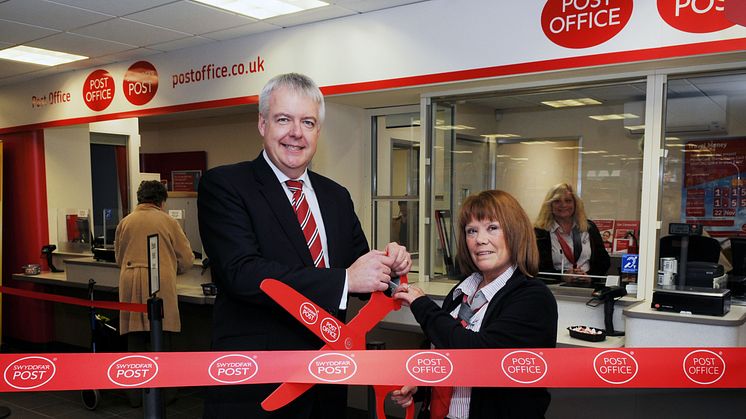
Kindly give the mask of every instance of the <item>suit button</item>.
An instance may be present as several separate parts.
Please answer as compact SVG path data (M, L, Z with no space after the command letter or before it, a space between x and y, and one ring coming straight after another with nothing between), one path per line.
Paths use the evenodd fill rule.
M127 264L127 266L131 266L132 262L130 261L128 261Z

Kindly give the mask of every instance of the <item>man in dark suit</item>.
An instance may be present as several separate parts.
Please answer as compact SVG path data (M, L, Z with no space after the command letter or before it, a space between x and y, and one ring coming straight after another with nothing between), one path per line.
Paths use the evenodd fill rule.
M263 151L255 160L211 169L201 179L198 197L198 209L201 239L210 261L212 276L219 290L214 304L212 347L216 351L277 350L310 350L320 348L323 343L258 288L264 278L275 278L289 285L341 320L345 320L348 294L363 294L388 289L391 276L406 274L411 266L411 259L405 248L392 242L383 251L370 251L348 191L339 184L307 169L315 151L324 116L323 96L314 82L305 76L293 73L276 76L266 84L260 95L258 129L263 138ZM259 404L277 385L211 386L203 414L207 418L341 418L346 416L346 386L316 385L287 406L274 412L264 412Z

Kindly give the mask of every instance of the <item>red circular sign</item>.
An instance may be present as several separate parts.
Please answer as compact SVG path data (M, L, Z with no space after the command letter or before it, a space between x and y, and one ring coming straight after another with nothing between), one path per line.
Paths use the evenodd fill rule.
M338 323L333 319L328 317L323 319L320 323L320 332L324 339L328 342L336 342L339 338L341 333L341 329Z
M140 355L133 355L121 358L113 362L108 369L108 377L111 382L117 385L125 387L132 387L144 384L152 380L158 374L158 364L152 359L148 357Z
M28 390L38 388L49 382L55 374L56 370L55 364L50 360L46 358L38 356L29 356L17 360L8 365L4 372L4 378L7 384L14 388L21 390Z
M449 358L437 352L420 352L411 356L406 363L406 368L408 372L413 378L426 383L437 383L445 380L453 373L453 366Z
M94 111L101 111L107 108L111 103L114 97L115 91L115 86L113 77L105 70L100 69L92 72L85 80L83 88L83 97L84 101L89 108Z
M153 65L146 61L138 61L128 68L123 81L123 89L124 95L128 101L134 105L143 105L152 100L156 93L158 88L158 75L157 71Z
M724 8L725 0L657 0L658 11L663 20L674 28L685 32L696 33L706 33L719 31L736 25L726 18Z
M309 373L316 378L322 381L329 382L340 382L348 379L355 375L357 369L357 365L352 358L346 355L337 353L326 353L318 356L311 361L308 366Z
M530 351L513 351L505 356L502 360L501 364L503 372L507 377L516 382L526 384L534 383L542 379L547 374L547 363L540 355Z
M708 350L696 350L689 353L685 358L683 362L684 374L693 382L706 385L714 383L722 378L725 372L726 366L725 362L719 354Z
M316 323L318 319L319 312L314 305L308 302L305 302L300 305L299 311L300 309L300 318L307 324L312 325Z
M617 35L627 24L632 14L633 6L633 0L548 0L543 8L541 19L542 29L547 37L556 44L568 48L586 48L602 44Z
M238 354L228 354L220 357L214 360L210 365L208 369L208 373L213 380L223 383L230 384L234 384L244 382L255 376L258 371L259 367L255 360L247 356Z
M593 362L594 370L598 377L610 384L623 384L632 380L638 374L638 364L636 360L631 354L618 350L608 350L600 353L595 357Z

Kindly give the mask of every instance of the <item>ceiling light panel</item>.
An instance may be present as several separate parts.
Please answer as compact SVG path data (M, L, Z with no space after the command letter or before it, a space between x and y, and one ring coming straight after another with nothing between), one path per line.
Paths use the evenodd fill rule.
M591 98L579 98L577 99L569 99L549 101L543 101L540 103L554 108L571 107L598 105L603 103L599 101Z
M41 65L50 66L54 66L72 62L89 58L89 57L44 49L25 46L16 46L16 47L0 50L0 59L4 59Z
M312 0L193 0L201 3L247 16L257 19L265 19L277 16L294 13L305 10L328 6L327 2Z

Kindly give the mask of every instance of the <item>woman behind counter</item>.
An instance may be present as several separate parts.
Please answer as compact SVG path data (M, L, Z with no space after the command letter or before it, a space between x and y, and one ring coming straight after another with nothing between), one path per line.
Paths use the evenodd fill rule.
M561 183L552 187L547 193L534 226L540 258L539 271L544 272L569 273L579 275L596 275L605 276L610 266L610 258L604 246L603 240L598 229L594 223L587 219L583 202L574 192L573 187L566 183ZM572 281L574 277L562 277L566 281Z
M409 307L426 336L436 349L539 348L556 346L557 322L557 305L553 295L542 281L532 278L538 272L538 254L532 224L516 199L504 191L490 190L468 197L459 211L458 226L457 261L462 273L467 275L446 297L441 308L424 294L419 287L403 285L397 288L394 297ZM440 397L444 388L439 386L430 397L430 418L456 417L464 418L542 418L550 402L550 395L545 388L484 388L454 387L449 399ZM405 387L392 393L392 398L404 407L409 406L417 387ZM495 363L486 358L484 364Z

